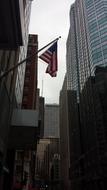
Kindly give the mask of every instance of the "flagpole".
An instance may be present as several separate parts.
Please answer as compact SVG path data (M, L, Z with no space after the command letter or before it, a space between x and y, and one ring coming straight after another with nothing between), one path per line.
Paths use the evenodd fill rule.
M23 64L23 63L27 61L33 57L41 51L53 43L57 41L62 37L60 35L59 37L49 43L37 51L31 55L27 57L23 60L19 62L19 63L12 67L8 70L4 72L2 72L0 76L0 80L7 76L8 74L19 66Z
M42 88L41 95L43 98L43 87L44 83L43 82L43 78L42 80Z

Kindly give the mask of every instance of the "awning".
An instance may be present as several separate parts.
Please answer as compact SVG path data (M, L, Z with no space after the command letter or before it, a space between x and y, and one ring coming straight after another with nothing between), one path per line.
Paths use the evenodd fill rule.
M37 140L37 138L39 135L40 130L39 125L39 116L38 111L34 110L31 110L15 109L13 112L11 123L10 137L9 140L9 148L22 149L34 148Z

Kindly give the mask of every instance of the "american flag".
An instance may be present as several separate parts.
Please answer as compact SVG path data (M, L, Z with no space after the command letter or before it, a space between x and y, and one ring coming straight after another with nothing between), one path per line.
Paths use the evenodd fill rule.
M48 63L47 70L46 68L46 73L49 73L52 77L56 77L57 69L58 69L57 66L57 42L56 42L50 47L41 55L38 57L41 59L47 63Z

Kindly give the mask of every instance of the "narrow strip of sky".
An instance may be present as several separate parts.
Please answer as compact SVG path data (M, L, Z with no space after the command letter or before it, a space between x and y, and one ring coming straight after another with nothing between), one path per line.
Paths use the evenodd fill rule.
M34 0L32 4L31 18L30 21L30 31L28 31L32 34L38 34L38 36L39 48L40 48L56 38L60 36L61 36L61 38L58 43L58 74L56 78L52 78L47 74L45 72L47 66L43 61L39 60L38 61L38 85L42 92L42 88L43 88L43 95L45 98L45 102L48 103L59 103L59 94L62 87L64 77L66 70L66 42L69 29L69 15L70 7L74 0L56 0L52 1L48 0ZM43 87L42 87L42 83L43 83Z

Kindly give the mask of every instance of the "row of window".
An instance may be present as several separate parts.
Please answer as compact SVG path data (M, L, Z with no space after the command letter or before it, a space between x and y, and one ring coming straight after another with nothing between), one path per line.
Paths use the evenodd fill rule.
M107 33L107 25L105 28L101 28L100 31L100 35L105 34L103 33Z
M103 45L105 46L102 46L102 51L101 48L98 48L93 51L92 52L92 59L94 64L98 62L103 60L103 56L105 60L107 57L107 45Z
M98 33L98 31L95 31L95 33L90 33L90 39L91 41L99 37L99 35L102 36L103 34L107 34L107 27L103 28L101 28Z
M87 8L93 5L93 0L86 0L85 3L85 4Z
M100 37L102 38L98 38L92 42L91 43L91 48L93 48L101 44L101 43L105 43L103 42L107 41L107 35L104 36Z
M93 19L95 16L95 11L97 16L98 16L103 13L106 12L107 12L107 4L105 5L102 1L99 5L98 3L98 8L97 6L95 7L93 3L91 7L87 9L88 20Z
M97 15L100 15L102 13L107 12L107 7L100 7L100 9L96 10Z
M94 23L89 23L89 32L92 33L98 30L97 23L97 22L92 22ZM98 19L98 24L99 28L100 29L107 24L107 17L105 17L103 18L99 20Z
M100 25L105 22L107 22L107 14L105 13L101 14L97 19L95 16L94 20L90 20L89 23L89 27L91 27L91 25L96 25L97 24L97 20L99 25Z
M103 2L99 0L99 3L95 3L95 5L96 9L100 8L101 6L105 6L103 7L107 6L107 1L103 1Z
M93 33L94 34L90 33L93 35L90 35L90 39L91 41L99 37L99 33L97 32Z
M91 9L92 10L95 4L95 8L98 9L103 6L106 6L107 5L107 1L103 1L103 3L101 0L97 1L96 2L92 0L88 0L88 2L87 0L85 4L87 9Z

